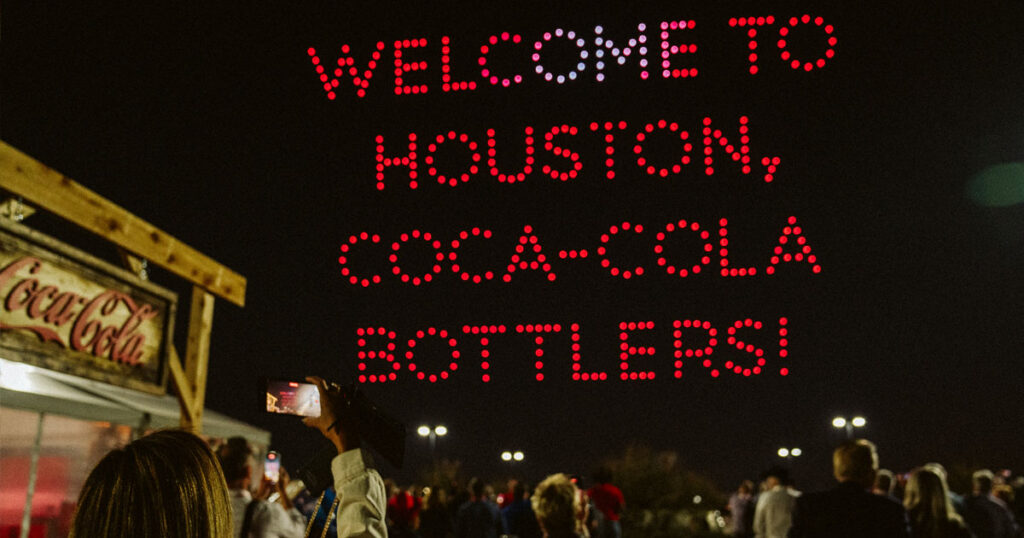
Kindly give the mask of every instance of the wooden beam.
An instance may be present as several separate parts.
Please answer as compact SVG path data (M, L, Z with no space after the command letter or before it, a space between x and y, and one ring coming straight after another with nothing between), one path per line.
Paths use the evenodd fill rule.
M194 399L191 385L188 380L175 347L170 344L169 351L168 363L172 382L176 389L181 410L180 425L183 429L198 432L200 425L195 416L193 403Z
M246 283L245 278L83 186L0 140L0 187L28 201L96 234L117 245L239 306L244 306Z
M214 298L210 293L199 287L193 287L188 333L185 367L185 372L192 394L192 408L196 432L200 432L202 415L205 402L205 395L209 355L210 337L212 329Z

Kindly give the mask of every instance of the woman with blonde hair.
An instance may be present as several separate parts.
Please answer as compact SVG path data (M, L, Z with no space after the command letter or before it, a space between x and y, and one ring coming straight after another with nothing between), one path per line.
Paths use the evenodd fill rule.
M219 538L232 536L231 506L223 473L208 445L196 435L180 430L164 430L141 438L122 448L113 450L100 461L87 478L80 495L70 534L74 538L122 538L140 536L166 536L196 538Z
M904 502L911 524L911 537L916 538L973 538L973 534L966 528L960 516L956 514L949 499L948 488L943 477L932 469L924 467L913 470L906 484Z
M581 490L576 485L567 475L559 473L550 475L537 486L531 498L531 503L537 519L545 538L585 538L589 536L583 523L587 517L586 507Z

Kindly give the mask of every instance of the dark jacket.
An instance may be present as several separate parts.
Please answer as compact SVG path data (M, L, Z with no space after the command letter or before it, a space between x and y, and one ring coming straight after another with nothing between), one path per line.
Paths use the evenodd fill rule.
M805 494L797 499L792 526L789 533L789 538L907 538L909 534L907 517L903 506L888 498L872 494L861 486L851 482L843 482L830 491Z
M973 496L965 500L965 511L964 518L970 528L978 538L1015 538L1019 532L1012 514L1001 500L987 494Z
M498 507L489 501L483 500L472 500L463 504L458 511L456 521L456 538L496 538L504 533L504 525Z

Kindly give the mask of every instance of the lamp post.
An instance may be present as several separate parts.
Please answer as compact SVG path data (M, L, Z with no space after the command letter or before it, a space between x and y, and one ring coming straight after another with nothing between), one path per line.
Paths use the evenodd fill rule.
M855 416L849 420L842 416L837 416L833 418L832 423L833 427L837 429L844 429L846 433L847 439L852 439L854 428L862 428L866 426L866 419L862 416Z
M421 437L429 438L430 449L432 458L434 455L437 439L444 436L448 433L448 429L443 425L437 425L432 427L427 425L421 425L417 430L418 435Z

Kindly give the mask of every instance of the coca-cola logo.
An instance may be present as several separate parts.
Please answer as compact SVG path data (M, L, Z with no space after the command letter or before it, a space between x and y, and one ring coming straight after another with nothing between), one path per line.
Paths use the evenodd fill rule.
M2 308L4 315L0 322L0 330L18 330L34 333L44 342L55 342L67 349L82 352L128 365L139 365L145 352L147 335L141 329L144 324L158 315L159 311L149 304L137 302L128 294L110 289L95 293L84 294L61 287L58 283L47 281L39 277L45 263L37 257L25 256L6 265L0 272L0 292L3 298Z

